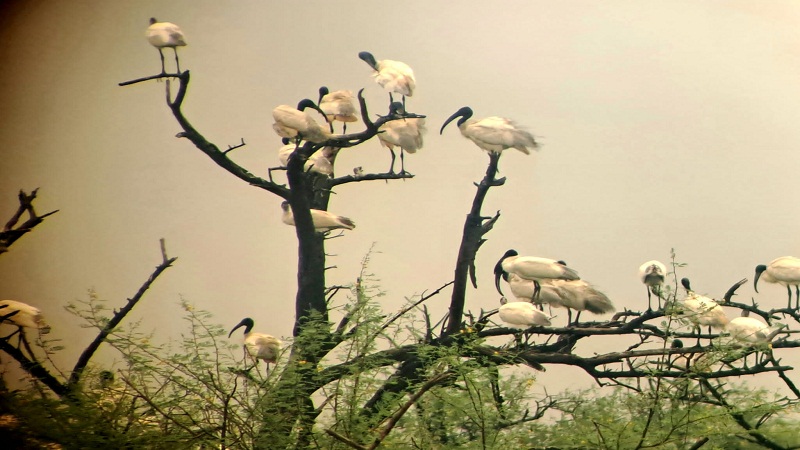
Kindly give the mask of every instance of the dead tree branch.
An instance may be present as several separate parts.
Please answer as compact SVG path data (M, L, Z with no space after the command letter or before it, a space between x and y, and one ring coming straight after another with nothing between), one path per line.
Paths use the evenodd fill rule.
M29 195L20 189L18 196L19 204L18 209L0 232L0 254L7 252L9 247L21 237L43 221L47 217L58 212L58 210L51 211L40 216L36 214L33 203L37 196L38 188L36 188ZM26 221L17 225L25 211L30 216Z

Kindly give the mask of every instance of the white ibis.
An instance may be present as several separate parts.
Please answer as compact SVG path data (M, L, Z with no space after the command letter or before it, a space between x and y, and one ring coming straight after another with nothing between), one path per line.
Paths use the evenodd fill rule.
M371 53L363 51L358 54L359 58L366 62L375 71L373 75L377 83L390 93L390 103L394 103L392 93L397 93L402 95L402 102L405 106L405 96L411 97L415 88L416 83L413 71L408 65L400 61L388 60L381 60L377 61Z
M709 328L709 333L711 333L711 328L723 329L729 320L723 309L715 300L708 297L697 294L691 288L689 278L683 278L681 282L687 293L686 297L681 301L682 305L685 309L684 313L689 321L693 324L695 330L699 333L701 325L707 325ZM698 336L697 345L698 347L700 340Z
M314 152L309 158L304 165L304 170L313 172L330 177L333 177L333 162L337 153L341 149L334 147L326 146ZM280 162L283 167L287 166L290 155L296 150L296 148L303 145L303 141L296 144L290 143L283 146L279 149L278 156Z
M393 168L395 158L394 147L400 147L401 167L401 174L405 174L404 165L404 152L413 154L423 146L423 134L427 131L425 125L425 118L404 118L385 122L379 129L377 135L382 146L386 147L390 150L392 157L392 163L390 169L390 173L394 173ZM398 102L393 102L390 106L390 115L405 114L405 110L402 104Z
M551 325L550 317L530 303L523 301L511 302L507 302L506 298L502 297L500 301L501 305L498 311L500 319L509 327L519 329L527 329L533 326L547 326Z
M149 43L158 49L160 56L162 69L161 74L166 73L165 68L165 62L163 52L163 48L172 48L175 56L177 73L180 73L179 63L179 59L177 55L177 46L187 46L182 30L175 24L168 22L158 22L156 18L151 18L149 26L146 31L146 36Z
M648 310L651 310L651 292L656 295L658 299L659 309L661 308L661 288L665 280L667 272L666 266L662 263L656 260L652 260L644 263L639 267L639 277L642 283L645 284L648 296Z
M38 329L44 334L49 332L50 328L45 322L39 309L25 303L13 300L0 300L0 323L9 323L21 328L23 327L28 328Z
M788 309L792 308L791 301L792 293L791 286L795 287L796 309L800 309L800 259L790 256L784 256L773 260L767 265L758 265L755 270L754 288L757 293L757 284L760 277L766 282L786 286L788 294Z
M298 139L301 138L316 143L324 142L331 137L331 133L328 127L321 125L303 110L307 108L312 108L316 110L326 118L325 114L311 99L304 99L298 103L296 108L286 105L280 105L273 110L273 117L275 121L273 128L276 133L281 137Z
M537 299L541 288L540 281L555 279L576 280L580 279L576 271L566 266L563 262L545 258L529 256L520 256L516 250L510 249L500 259L495 266L494 270L496 290L502 295L499 279L505 275L513 273L525 279L534 281L535 288L533 297Z
M344 229L351 230L355 228L355 223L349 218L335 215L326 211L311 209L310 211L314 227L316 232L325 232L337 229ZM288 225L295 226L293 214L289 202L285 201L281 205L283 211L282 222Z
M257 363L259 359L265 361L267 365L267 373L269 373L269 363L276 364L283 342L269 334L254 332L251 331L254 325L254 321L250 318L245 318L230 331L229 338L239 327L245 327L244 332L244 346L248 355Z
M560 299L558 302L550 302L553 307L565 307L568 311L568 325L572 323L571 314L571 310L577 311L576 317L574 323L578 323L581 311L587 310L593 314L602 314L614 312L615 308L612 302L606 295L584 280L570 280L557 279L546 282L554 287Z
M354 104L355 97L351 91L347 90L338 90L330 92L326 86L319 87L319 107L325 114L328 122L332 124L335 121L343 122L343 133L347 132L346 131L347 122L355 122L359 120L356 114L357 110Z
M782 325L775 329L771 329L769 325L755 318L749 317L749 311L742 309L741 316L733 319L724 327L724 332L730 336L735 342L745 346L762 346L771 342L782 330L784 326ZM746 355L744 362L746 367Z
M450 122L459 117L457 125L462 135L472 141L479 147L485 151L499 153L508 148L514 148L526 154L530 154L530 149L535 149L539 147L532 134L525 130L509 119L498 117L489 117L479 120L471 119L473 112L470 107L462 107L446 120L439 131L441 135L444 129Z

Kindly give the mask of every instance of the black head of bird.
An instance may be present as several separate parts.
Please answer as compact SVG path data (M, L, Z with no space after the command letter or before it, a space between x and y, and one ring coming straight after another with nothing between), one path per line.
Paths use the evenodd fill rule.
M674 339L671 344L671 348L682 348L684 347L684 343L679 339Z
M321 86L318 91L319 92L319 96L318 103L321 103L324 96L329 94L330 93L328 88L325 86Z
M389 115L392 116L396 115L401 116L405 115L406 113L404 105L400 102L392 102L389 107Z
M149 21L149 24L152 25L158 22L156 18L152 17L151 17Z
M358 57L364 61L374 69L374 70L378 70L377 67L377 62L374 57L370 52L364 51L362 51L358 53Z
M688 278L682 278L681 281L682 286L688 291L691 291L690 282Z
M444 129L450 122L459 117L462 118L457 122L457 126L463 125L462 124L473 116L473 111L470 107L466 107L466 106L461 108L452 115L445 121L440 130L440 135L442 134Z
M299 102L297 106L297 110L303 111L307 108L312 108L319 112L323 117L327 117L326 115L317 104L310 99L304 99Z
M754 287L755 292L758 293L757 286L758 281L761 276L763 272L767 270L767 266L762 264L763 265L760 265L756 266L755 270Z
M503 269L502 264L505 259L512 256L518 256L518 252L516 250L510 249L499 259L494 268L495 281L495 285L498 292L502 295L504 295L501 290L500 285L500 277L507 281L509 276L507 272Z
M245 334L249 333L252 329L254 325L254 323L253 319L249 318L245 318L231 330L228 337L230 338L234 332L238 329L242 327L245 327L244 334Z

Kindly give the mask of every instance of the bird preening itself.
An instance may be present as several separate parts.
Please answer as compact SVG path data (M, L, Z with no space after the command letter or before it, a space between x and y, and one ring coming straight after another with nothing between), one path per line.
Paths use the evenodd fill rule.
M535 288L533 296L534 302L537 297L541 288L540 282L546 280L558 279L571 280L576 280L580 279L576 271L566 266L563 262L545 258L529 256L520 256L516 250L510 249L502 256L495 266L494 270L495 280L495 285L498 293L503 294L500 288L500 278L512 273L517 275L521 278L534 281Z
M354 102L355 98L352 92L348 90L339 90L330 92L326 86L319 87L319 98L318 105L325 115L327 120L331 125L331 133L334 120L343 123L343 133L346 133L346 127L348 122L354 122L358 121L357 112Z
M344 229L351 230L355 228L355 223L350 219L346 217L336 215L329 212L315 209L311 209L310 211L315 231L320 232L325 232L337 229ZM282 222L288 225L295 226L294 218L289 201L284 201L281 205L283 211Z
M253 319L249 318L245 318L231 330L228 337L230 338L237 329L244 327L244 346L247 353L256 363L260 360L266 361L267 367L267 373L269 373L269 363L275 364L280 353L282 342L273 336L268 334L255 332L251 331L254 325Z
M166 74L165 63L163 52L163 48L172 48L174 53L177 73L181 74L177 52L177 47L187 45L183 32L177 25L169 22L158 22L156 18L151 18L149 26L146 31L146 36L149 43L158 49L161 61L162 74Z
M795 296L796 302L795 309L800 309L800 259L790 256L784 256L773 260L767 265L758 265L755 269L754 288L757 293L757 284L760 278L768 283L779 284L787 287L788 297L788 308L792 309L791 299L792 295L791 285L795 287Z
M359 58L366 62L375 71L373 75L377 83L389 92L390 100L390 104L394 102L392 93L397 93L402 95L402 102L405 106L405 96L412 97L416 84L415 77L412 69L406 64L400 61L388 60L376 60L372 54L365 51L358 53Z
M388 121L379 127L377 136L382 146L386 147L390 150L392 159L389 173L394 173L394 168L395 156L394 147L400 147L401 169L401 174L405 174L404 165L404 152L413 154L423 146L423 135L426 131L425 122L425 118L408 117L408 118L397 119ZM405 108L400 102L393 102L390 106L390 115L401 115L405 114Z
M440 135L450 122L458 118L457 125L462 135L472 141L479 147L488 152L501 153L504 149L514 148L525 154L530 154L530 149L537 149L539 146L533 135L509 119L498 117L488 117L480 120L472 119L473 111L468 107L462 107L445 121L440 130Z
M332 136L328 126L322 126L305 111L306 108L312 108L318 111L323 117L327 117L325 113L310 99L304 99L299 102L296 108L288 105L280 105L273 110L273 117L275 121L273 128L276 133L281 137L299 140L304 139L314 143L321 143L327 140Z
M659 310L661 307L661 289L664 283L667 272L666 266L662 263L656 260L652 260L644 263L639 267L639 277L642 283L645 284L648 295L648 310L652 310L651 303L651 293L657 296L658 300Z

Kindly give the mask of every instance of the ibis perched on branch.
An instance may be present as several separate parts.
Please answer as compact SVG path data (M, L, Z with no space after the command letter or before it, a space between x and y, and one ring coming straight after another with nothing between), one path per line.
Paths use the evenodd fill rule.
M648 296L648 310L652 310L651 303L651 292L658 297L659 310L661 307L661 288L663 285L667 272L666 266L662 263L656 260L652 260L644 263L639 267L639 277L642 283L645 284Z
M468 107L462 107L446 120L440 130L440 135L450 122L458 118L457 125L462 135L472 141L479 147L485 151L499 153L508 148L514 148L525 154L530 154L530 149L537 149L539 146L533 135L509 119L498 117L488 117L480 120L472 119L473 111Z
M282 342L278 339L269 334L253 332L251 331L254 325L253 319L249 318L245 318L230 331L229 339L238 328L244 327L244 346L247 353L256 363L260 360L266 361L267 367L267 373L269 373L269 363L276 363L281 349Z
M160 56L162 69L161 73L165 75L165 61L163 53L163 48L172 48L174 53L176 65L177 73L180 73L179 60L177 53L177 46L187 46L183 31L176 25L169 22L158 22L156 18L151 18L149 26L146 31L146 36L149 43L158 49Z
M602 292L584 280L574 280L554 279L541 284L544 290L545 284L551 285L556 290L559 300L555 302L551 300L550 304L555 307L562 307L567 308L568 316L568 325L572 324L571 310L577 311L574 323L578 323L581 312L587 310L593 314L603 314L615 311L615 307L609 298Z
M527 329L533 326L547 326L551 325L550 317L530 303L524 301L508 302L506 298L502 297L500 301L501 305L498 311L500 319L510 327L520 329Z
M496 290L502 295L499 279L505 275L513 273L524 279L530 280L534 281L535 290L532 298L537 299L540 289L540 282L546 280L558 279L571 280L576 280L580 279L576 271L566 266L563 262L545 258L530 256L520 256L516 250L510 249L502 256L495 266L494 270Z
M792 308L791 300L792 296L791 286L795 287L796 309L800 309L800 259L790 256L783 256L772 261L767 265L758 265L755 270L754 288L757 293L757 284L760 278L766 282L786 286L788 294L788 309Z
M273 117L275 121L273 128L276 133L281 137L297 139L304 139L316 143L321 143L327 140L332 136L328 126L322 126L308 114L303 110L310 108L317 110L323 117L327 117L325 113L310 99L304 99L298 103L296 108L286 105L280 105L273 110Z
M358 121L356 106L354 105L355 97L351 91L347 90L339 90L330 92L326 86L319 87L319 107L325 114L328 122L332 125L334 121L338 121L343 122L343 133L346 133L346 127L348 122L354 122Z
M401 167L401 174L405 174L404 165L404 152L413 154L423 146L423 135L426 131L425 122L425 118L404 118L395 120L388 121L381 126L377 135L381 144L390 150L392 158L392 163L390 169L390 173L394 173L393 169L395 158L394 147L400 147ZM400 102L393 102L390 106L390 115L401 115L405 114L405 108Z
M351 230L355 228L355 223L350 219L346 217L336 215L329 212L315 209L311 209L310 211L315 231L322 233L336 229L344 229ZM294 216L289 202L283 201L281 205L283 211L282 222L288 225L295 226Z
M712 328L723 329L728 322L728 319L723 309L714 299L698 294L691 289L689 278L682 278L681 283L687 294L681 302L684 309L684 314L691 323L699 335L701 325L707 325L710 334ZM698 335L697 346L700 346L700 340Z
M39 309L25 303L13 300L0 300L0 325L4 324L8 324L16 326L17 330L10 334L1 338L7 340L19 332L19 338L18 345L23 342L24 334L23 328L28 328L33 329L42 334L46 334L50 332L50 326L46 324Z
M390 93L390 103L394 102L392 93L397 93L402 95L402 102L405 106L405 96L411 97L416 86L415 77L413 71L408 65L400 61L388 60L376 60L372 54L364 50L358 54L359 58L366 62L375 71L373 75L377 83Z

